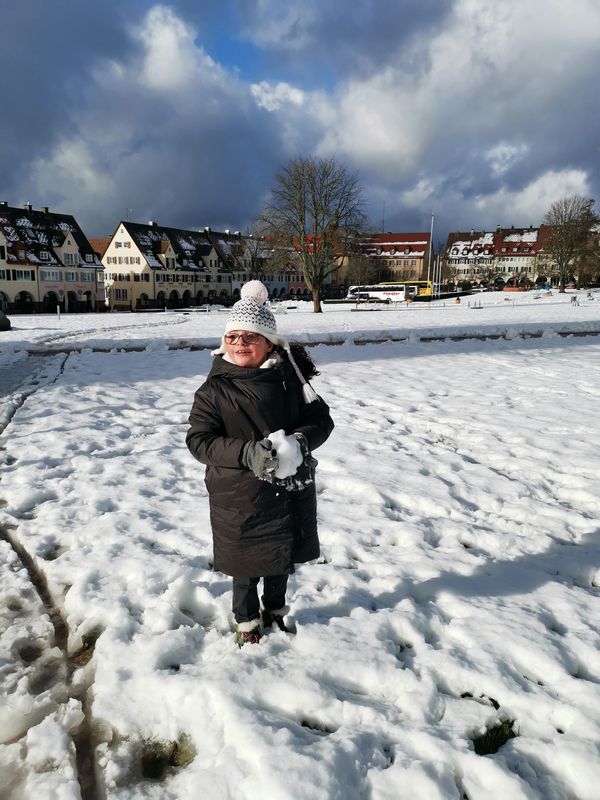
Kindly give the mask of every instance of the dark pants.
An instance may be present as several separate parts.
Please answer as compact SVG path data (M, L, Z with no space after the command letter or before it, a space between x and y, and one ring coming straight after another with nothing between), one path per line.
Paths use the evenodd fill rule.
M247 577L239 578L233 577L233 611L237 622L247 622L260 618L260 609L257 588L260 578ZM285 606L285 597L288 578L288 574L277 576L267 576L263 578L264 592L262 599L265 607L271 610L277 610Z

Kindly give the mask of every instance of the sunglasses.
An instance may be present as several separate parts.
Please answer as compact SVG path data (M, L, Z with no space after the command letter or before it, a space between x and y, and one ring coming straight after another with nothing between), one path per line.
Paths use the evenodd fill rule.
M234 345L241 339L243 343L248 345L257 343L263 337L259 334L252 332L246 332L244 333L231 333L225 334L224 339L227 344Z

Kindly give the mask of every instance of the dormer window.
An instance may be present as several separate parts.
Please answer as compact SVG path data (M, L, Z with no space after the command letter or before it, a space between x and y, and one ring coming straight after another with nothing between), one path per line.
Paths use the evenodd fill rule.
M41 252L40 250L39 256L40 260L47 260L49 259L49 255L48 251L42 250Z
M18 259L22 261L25 260L25 250L23 249L19 249L18 252Z
M89 263L93 263L94 259L94 257L92 254L86 253L85 256L85 261Z
M507 252L507 248L506 247L502 247L501 250L502 253Z
M513 252L518 252L518 247L514 247L512 248Z
M411 252L411 248L410 247L406 247L404 250L404 252L406 255L410 253Z

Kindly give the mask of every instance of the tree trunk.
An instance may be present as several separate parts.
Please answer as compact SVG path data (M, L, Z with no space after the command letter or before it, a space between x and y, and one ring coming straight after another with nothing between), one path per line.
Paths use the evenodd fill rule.
M321 300L321 296L320 291L313 290L313 313L322 313Z

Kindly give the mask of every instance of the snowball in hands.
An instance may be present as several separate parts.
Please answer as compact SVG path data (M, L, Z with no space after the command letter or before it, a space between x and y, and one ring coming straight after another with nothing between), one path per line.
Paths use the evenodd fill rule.
M273 448L276 452L279 463L279 467L275 473L275 477L282 479L295 474L298 468L303 461L303 457L299 441L294 435L286 435L284 430L281 429L277 431L269 434L268 438L271 442Z

